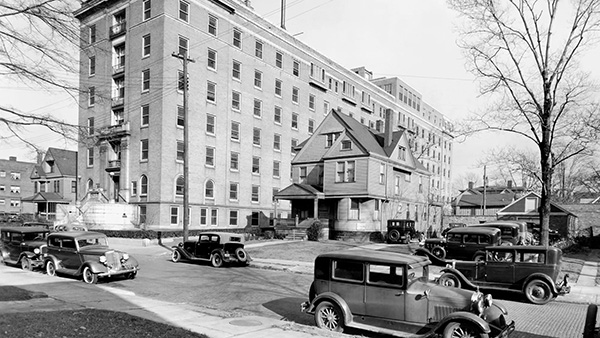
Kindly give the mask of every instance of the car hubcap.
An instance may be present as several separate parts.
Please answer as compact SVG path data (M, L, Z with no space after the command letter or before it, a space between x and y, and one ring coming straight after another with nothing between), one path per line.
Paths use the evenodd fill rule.
M540 300L545 299L546 295L546 293L543 287L539 285L535 285L532 289L531 293L533 298L539 299Z
M321 315L323 323L328 329L332 330L338 327L338 317L333 308L325 308L324 310L323 308Z
M473 338L476 336L475 335L468 331L466 328L462 327L457 327L453 332L451 336L453 338Z

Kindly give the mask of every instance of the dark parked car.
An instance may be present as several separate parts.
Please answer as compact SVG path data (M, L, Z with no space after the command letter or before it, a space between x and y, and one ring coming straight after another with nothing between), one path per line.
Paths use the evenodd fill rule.
M600 327L596 327L598 308L597 304L589 304L586 313L585 323L584 325L583 338L596 338L600 337Z
M535 304L546 304L557 296L571 292L567 279L569 275L565 275L562 281L558 281L561 265L562 251L554 247L526 246L492 246L486 248L485 260L477 262L452 262L452 266L442 270L442 275L438 278L438 283L445 286L451 286L473 290L480 289L487 291L496 290L508 290L523 293L529 301Z
M50 231L44 227L13 227L9 228L2 228L0 232L0 255L5 264L20 265L23 270L32 270L43 265L43 260L41 254L42 247L46 245L46 238Z
M109 248L106 235L97 232L87 231L71 231L67 232L56 232L48 235L47 244L44 248L44 262L47 274L51 276L61 273L76 276L82 276L84 283L95 284L99 277L105 277L124 276L130 279L135 278L139 269L138 262L127 253Z
M302 303L302 310L313 315L316 325L320 328L340 332L349 327L397 336L426 337L437 334L445 338L454 337L507 337L514 329L514 321L509 321L507 309L499 302L493 301L490 295L455 288L451 289L445 288L429 280L429 260L423 257L390 252L360 249L353 249L318 255L314 265L314 280L310 286L308 302Z
M220 267L226 264L237 264L248 265L250 261L250 257L244 249L244 235L240 234L220 232L213 232L209 233L201 233L196 240L188 240L172 248L172 253L171 258L173 262L178 262L184 259L192 261L203 261L210 262L215 267Z
M409 243L411 239L415 237L416 233L414 220L398 219L391 219L387 221L387 243Z
M485 247L492 245L501 245L501 230L497 228L477 227L458 227L449 230L445 238L436 238L426 239L424 245L424 250L421 248L416 251L420 254L425 254L425 251L428 251L434 256L440 259L453 259L478 260L483 260Z
M521 225L517 223L509 221L494 221L480 224L468 225L470 227L492 227L497 228L501 230L501 238L503 243L513 245L523 244L525 236L526 230L526 224Z
M31 221L33 222L24 222L22 225L22 226L27 227L42 227L46 229L52 230L53 228L53 224L49 223L41 222L35 222Z

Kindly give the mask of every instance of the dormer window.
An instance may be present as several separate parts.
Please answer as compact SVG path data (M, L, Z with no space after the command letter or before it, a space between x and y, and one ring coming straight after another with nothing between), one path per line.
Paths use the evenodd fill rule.
M335 140L339 137L340 133L328 133L330 134L326 134L326 147L328 148L332 146Z
M349 140L343 140L341 143L341 150L351 150L352 148L352 142Z
M406 148L402 146L400 146L398 150L398 159L404 161L406 160Z

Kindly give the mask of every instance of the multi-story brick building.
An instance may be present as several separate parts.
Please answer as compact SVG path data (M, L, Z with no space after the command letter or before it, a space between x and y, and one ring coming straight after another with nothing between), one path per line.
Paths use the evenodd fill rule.
M7 159L0 159L0 212L7 213L33 213L33 205L26 203L22 203L22 198L32 195L34 190L34 186L30 178L31 173L36 163L18 161L16 157L12 156Z
M273 197L277 191L291 184L291 167L295 146L307 139L331 109L339 110L368 127L382 131L385 109L392 109L399 118L396 124L408 130L411 147L429 155L421 158L432 171L436 189L430 197L431 204L450 201L451 136L445 132L449 126L444 116L424 103L418 92L398 79L374 79L364 67L348 70L297 40L283 29L264 20L251 9L249 1L215 0L131 1L117 0L95 1L84 1L75 14L81 23L82 48L80 69L81 104L78 121L89 128L89 137L81 138L79 172L82 191L102 190L111 200L139 207L140 222L152 227L180 227L182 223L183 185L183 128L186 123L189 133L189 204L191 228L207 226L243 227L268 221L275 209ZM188 79L183 76L182 59L173 57L173 53L190 57ZM184 121L183 86L189 88L188 121ZM289 202L282 202L276 207L285 217L290 208Z

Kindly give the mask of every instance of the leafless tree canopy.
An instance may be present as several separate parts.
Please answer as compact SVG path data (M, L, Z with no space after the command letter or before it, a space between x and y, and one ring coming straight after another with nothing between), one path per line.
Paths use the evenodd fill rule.
M593 126L597 121L597 110L593 100L594 88L587 73L580 71L578 60L586 48L597 40L600 26L600 0L448 0L449 5L459 13L464 20L460 44L466 53L468 67L480 80L482 94L489 95L491 103L487 109L467 120L462 132L475 132L483 130L499 130L518 134L533 141L539 150L540 171L539 176L542 188L541 220L542 224L542 243L547 243L548 218L550 209L552 178L556 166L572 157L590 151L590 142L595 141L597 131Z
M0 0L0 78L5 83L11 83L17 86L25 85L34 88L50 90L62 89L74 96L77 95L76 81L78 70L77 54L79 30L77 22L71 13L78 6L78 2L70 0ZM9 106L0 101L0 139L17 138L35 149L37 146L23 138L23 132L33 126L41 126L73 140L77 139L78 128L76 123L68 123L48 114L36 114L22 111L19 107Z

